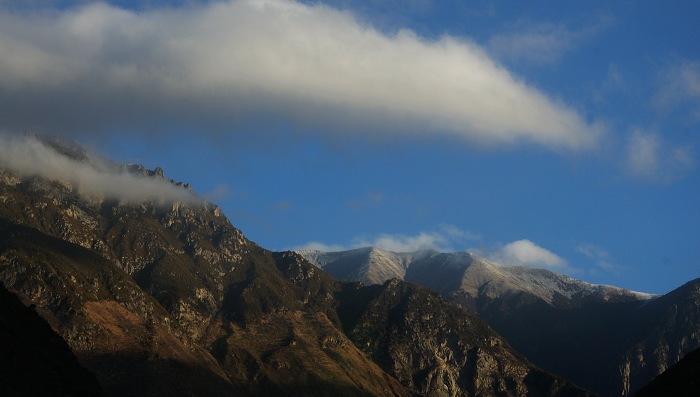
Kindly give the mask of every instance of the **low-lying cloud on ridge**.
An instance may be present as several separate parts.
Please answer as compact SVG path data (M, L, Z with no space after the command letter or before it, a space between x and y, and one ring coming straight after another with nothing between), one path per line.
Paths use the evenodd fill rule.
M474 250L473 252L497 263L509 266L519 266L548 269L561 272L570 270L565 259L527 239L521 239L504 245L497 249L488 251L478 250Z
M480 235L467 231L463 231L452 225L441 225L438 230L429 232L421 232L415 235L391 234L383 234L370 238L356 238L351 244L330 244L314 241L292 249L293 250L315 250L327 252L336 252L371 246L392 252L414 252L424 250L435 250L439 252L455 252L455 246L461 246L483 239ZM527 239L520 239L493 249L475 248L469 249L468 252L481 256L501 265L510 266L520 266L545 269L561 272L576 271L568 265L565 259Z
M12 12L0 10L0 52L13 55L0 58L0 118L9 130L95 133L123 129L145 132L165 123L221 133L240 132L245 125L274 127L290 121L299 127L339 136L358 135L386 138L408 135L438 134L458 137L468 142L489 145L511 144L524 141L556 150L582 150L595 146L601 131L569 107L529 85L492 60L478 45L465 39L445 36L438 40L425 40L406 30L390 36L359 22L352 15L320 4L307 5L288 0L241 0L212 2L201 5L131 11L101 3L65 10Z
M158 203L181 202L194 204L201 202L192 192L165 179L157 177L146 177L129 173L98 158L91 162L77 161L66 156L47 146L39 140L31 136L11 137L0 135L0 168L8 169L24 177L39 176L51 180L69 182L78 193L91 197L115 199L128 202L154 201Z

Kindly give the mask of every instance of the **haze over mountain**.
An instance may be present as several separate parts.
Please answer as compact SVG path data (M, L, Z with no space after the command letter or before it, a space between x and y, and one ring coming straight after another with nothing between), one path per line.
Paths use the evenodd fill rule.
M102 194L55 174L28 175L0 168L0 281L26 304L33 304L36 310L67 343L82 365L95 375L106 395L179 396L261 395L396 396L426 395L591 396L570 382L534 367L486 324L428 289L394 280L379 286L365 287L336 280L293 252L274 253L254 244L229 222L218 207L205 201L187 203L158 198L122 200ZM31 137L35 144L71 165L99 170L83 149L57 141ZM163 172L134 165L107 167L107 172L129 172L140 186L163 183ZM176 188L188 191L185 185L169 182Z
M445 253L430 251L396 253L370 247L347 251L327 252L300 249L300 254L319 267L342 280L355 280L370 284L380 284L389 279L396 278L425 286L460 304L467 312L477 314L491 325L519 351L543 368L568 378L580 385L607 396L630 395L700 345L700 279L695 280L663 296L658 296L605 285L594 285L541 269L501 265L467 252Z

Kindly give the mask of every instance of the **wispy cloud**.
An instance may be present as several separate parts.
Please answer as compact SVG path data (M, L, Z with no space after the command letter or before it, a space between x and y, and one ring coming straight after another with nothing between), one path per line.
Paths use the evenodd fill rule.
M462 230L453 225L442 225L435 231L425 232L421 232L414 235L392 234L381 234L370 237L363 237L355 238L350 244L328 244L316 241L307 243L301 246L293 248L296 250L305 249L311 249L329 252L346 250L363 247L371 246L393 252L413 252L423 250L430 249L442 252L455 252L455 246L461 246L470 241L479 240L481 237L477 234Z
M639 131L634 131L629 137L628 141L626 163L627 169L635 176L647 178L653 178L656 174L659 164L659 142L656 135Z
M424 40L406 29L390 36L358 22L352 15L320 4L306 5L287 0L242 0L213 2L176 8L131 11L100 3L62 11L36 13L0 11L0 52L13 55L0 58L0 118L8 129L92 133L126 128L143 132L164 129L162 119L176 125L206 130L242 132L251 123L273 129L279 120L295 123L305 129L343 136L361 134L395 139L407 135L440 134L458 137L469 143L499 145L529 142L556 150L582 150L596 145L600 131L572 109L527 84L493 61L481 47L466 39L445 36L437 40Z
M510 266L521 266L537 268L542 268L559 271L564 271L568 270L567 262L559 256L527 239L522 239L504 245L498 249L489 252L475 251L478 254L483 255L489 259L497 263Z
M594 273L600 270L618 275L622 274L625 268L615 263L614 262L609 252L598 246L591 244L582 243L576 246L576 250L588 258L594 261L596 267L593 271Z
M629 95L629 84L625 75L625 71L616 63L609 64L607 73L602 80L597 86L591 87L591 97L594 102L603 105L608 105L613 102L617 95Z
M652 102L657 108L663 111L667 111L672 108L681 105L688 105L690 110L690 115L696 122L700 120L700 62L682 60L660 72L659 83L659 89Z
M613 21L609 18L600 18L599 20L581 29L572 29L565 24L539 23L521 20L511 26L510 30L493 36L487 43L487 47L490 53L500 59L511 61L535 64L547 64L556 62L567 53L610 26Z
M626 150L623 164L628 173L633 177L649 181L666 183L674 180L694 167L694 157L690 147L671 147L663 142L657 133L635 130L627 137Z
M122 171L117 167L109 164L97 157L93 158L91 162L74 160L47 146L36 138L30 137L9 137L0 135L0 167L11 170L22 176L39 176L52 180L68 183L77 193L92 197L116 199L129 202L152 201L163 203L178 201L188 203L196 203L201 202L192 192L165 179L156 177L145 177Z

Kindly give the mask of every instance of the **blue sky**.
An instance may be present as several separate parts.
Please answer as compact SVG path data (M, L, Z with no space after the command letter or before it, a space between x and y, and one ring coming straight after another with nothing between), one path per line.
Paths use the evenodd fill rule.
M304 247L346 249L372 243L395 251L429 247L446 251L470 250L503 263L548 268L589 282L610 284L645 292L664 293L700 275L700 174L697 167L700 138L700 4L693 1L638 2L344 1L112 1L0 1L0 128L8 135L30 131L66 135L115 160L163 167L168 178L190 182L198 192L219 204L235 226L260 245L277 250Z

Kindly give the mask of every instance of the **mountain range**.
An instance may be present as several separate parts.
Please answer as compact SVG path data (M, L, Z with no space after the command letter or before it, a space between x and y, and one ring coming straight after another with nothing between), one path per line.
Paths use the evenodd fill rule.
M163 170L134 165L118 165L95 157L78 146L51 139L33 138L34 149L54 158L56 166L72 170L70 174L17 169L7 166L0 167L0 281L14 298L2 299L3 307L15 302L9 313L29 311L29 316L2 315L2 324L13 323L19 328L9 332L13 355L3 355L3 366L31 358L39 363L0 379L5 395L31 395L37 383L52 388L51 377L36 367L46 367L47 355L55 358L71 375L54 374L63 381L46 394L59 395L179 396L268 395L305 396L589 396L594 394L531 363L480 317L426 287L393 278L376 286L338 280L295 252L271 252L248 240L215 205L196 197L188 185L165 179ZM105 186L105 192L87 184L91 181ZM52 356L47 344L64 353ZM166 199L150 192L157 192L167 192Z
M3 395L217 396L221 395L464 396L630 396L700 346L700 278L662 296L587 283L544 270L503 266L470 253L413 252L395 253L369 247L345 252L271 252L248 240L215 205L197 197L187 184L166 179L162 169L150 170L135 164L119 165L93 155L74 144L34 136L33 146L72 173L28 171L0 165L0 322L3 336L0 389ZM96 180L103 185L119 184L102 191L87 183ZM134 190L120 197L119 190Z
M594 285L546 270L523 267L503 266L467 252L443 253L432 251L397 253L368 247L348 251L332 252L300 250L300 254L320 268L342 280L354 280L370 285L383 283L390 279L400 279L428 287L461 306L464 310L483 319L531 361L544 369L573 381L577 384L605 396L626 396L632 394L700 345L700 279L694 280L662 297L603 285Z

